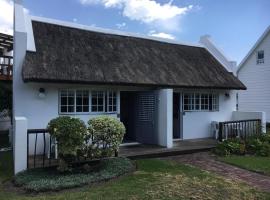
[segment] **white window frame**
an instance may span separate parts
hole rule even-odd
[[[78,89],[76,90],[75,91],[75,113],[78,114],[86,114],[90,113],[90,97],[89,93],[90,94],[89,90],[83,89]],[[79,112],[77,110],[77,105],[78,107],[77,102],[77,95],[78,91],[85,92],[85,90],[88,94],[88,111],[84,112],[85,111]],[[79,106],[82,106],[82,111],[84,106],[83,102],[82,101],[82,105]]]
[[[91,90],[91,94],[90,101],[91,99],[90,106],[90,110],[91,114],[113,114],[118,112],[118,98],[117,91],[113,90],[93,90],[92,92]],[[93,92],[102,92],[103,94],[103,111],[92,111],[92,98]],[[113,104],[114,102],[115,104],[116,110],[114,111],[109,111],[109,105],[110,107],[109,100],[109,94],[110,92],[115,94],[115,102],[113,100]],[[107,108],[106,106],[106,102],[104,101],[107,101]],[[113,107],[114,107],[114,104],[110,105]],[[114,99],[113,97],[112,99]]]
[[[62,88],[64,89],[59,89],[58,94],[58,111],[59,115],[73,115],[77,114],[81,115],[90,114],[116,114],[118,111],[118,106],[119,96],[117,91],[115,90],[92,90],[81,88],[83,89],[70,89]],[[66,92],[72,91],[74,94],[74,112],[61,112],[61,106],[62,108],[61,99],[61,95],[62,91],[68,91]],[[89,107],[88,112],[77,112],[77,91],[87,91],[88,93],[88,100],[89,102],[88,109]],[[103,110],[101,111],[92,111],[92,100],[93,92],[102,92],[103,94]],[[114,97],[116,98],[112,97],[112,105],[109,104],[109,94],[112,93],[116,96]],[[109,106],[112,106],[112,109],[115,105],[115,111],[109,111]],[[107,108],[105,108],[106,104],[105,103],[105,98],[108,98],[106,99],[107,103]],[[83,105],[79,105],[82,106],[83,109]],[[67,105],[66,105],[67,107],[69,106]]]
[[[76,94],[75,90],[71,89],[60,89],[59,92],[59,99],[58,97],[59,101],[59,107],[58,105],[59,109],[59,114],[74,114],[76,109],[75,102],[76,96],[75,92]],[[74,94],[74,106],[73,104],[74,108],[74,112],[68,112],[68,107],[67,109],[67,112],[63,112],[61,111],[61,107],[63,106],[61,102],[62,94],[63,91],[67,91],[65,92],[69,93],[67,92],[72,91]],[[68,106],[68,104],[67,106],[66,104],[67,108]]]
[[[90,95],[89,97],[88,95],[89,107],[89,111],[87,112],[77,112],[77,91],[87,91],[89,95],[90,93],[88,89],[60,89],[58,93],[59,93],[58,98],[59,99],[58,102],[58,111],[60,115],[67,115],[82,114],[82,115],[85,114],[89,114],[90,112]],[[61,92],[64,91],[70,91],[74,92],[74,112],[62,112],[61,109],[62,106],[61,101]]]
[[[264,64],[264,59],[265,57],[264,50],[259,50],[258,52],[257,50],[256,58],[256,62],[259,66],[259,64]],[[259,54],[262,53],[263,54],[263,58],[259,58]]]
[[[90,108],[90,112],[93,114],[107,113],[105,111],[105,91],[101,90],[93,90],[92,92],[91,90],[91,95],[90,99],[91,97]],[[102,96],[103,100],[103,104],[102,107],[103,105],[103,109],[102,111],[92,111],[93,104],[92,103],[93,93],[94,93],[97,92],[101,92],[103,97]],[[98,108],[96,109],[98,110],[99,105],[98,103],[98,99],[97,101],[97,105],[94,106]]]
[[[116,113],[117,111],[117,91],[107,91],[107,113]],[[112,104],[109,104],[110,100],[109,102],[110,98],[112,99]],[[110,111],[110,110],[110,105],[112,108],[112,111]],[[109,94],[110,94],[111,92],[112,96],[111,98]],[[114,106],[115,108],[115,110],[113,110]]]
[[[217,93],[210,93],[204,92],[200,93],[196,92],[187,92],[182,94],[182,110],[185,112],[218,112],[219,110],[219,94]],[[189,103],[188,105],[192,105],[187,107],[190,109],[185,109],[185,106],[188,104],[185,104],[185,98],[186,94],[188,97],[192,97],[192,99],[188,99]],[[212,99],[212,110],[210,110],[210,95]],[[197,104],[196,100],[199,95],[199,108],[197,108]],[[204,102],[202,98],[203,94],[205,96],[207,96],[207,98],[204,98]],[[202,106],[207,106],[207,109],[202,109]],[[205,103],[206,101],[207,103],[207,104]],[[205,104],[202,104],[203,103]]]

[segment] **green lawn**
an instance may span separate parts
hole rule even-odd
[[[154,159],[149,159],[145,160],[137,160],[138,169],[135,173],[106,183],[93,186],[87,186],[83,188],[74,190],[55,193],[48,193],[36,195],[27,195],[23,194],[19,195],[14,192],[9,192],[3,189],[3,185],[0,185],[0,199],[10,200],[23,199],[39,200],[54,199],[58,200],[67,199],[109,199],[165,199],[227,199],[270,199],[270,194],[262,193],[251,188],[241,183],[235,181],[231,181],[190,166],[178,164],[173,162]],[[11,170],[7,170],[6,166],[3,169],[3,154],[0,158],[1,166],[1,173],[0,180],[2,181],[7,179],[10,175]],[[6,159],[11,155],[6,154]]]
[[[250,156],[243,156],[231,155],[233,156],[224,157],[220,157],[219,159],[224,162],[249,170],[257,172],[263,173],[270,176],[270,157],[266,157]]]

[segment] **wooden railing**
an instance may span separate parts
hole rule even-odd
[[[12,76],[13,64],[13,57],[11,56],[0,56],[0,80],[12,80]]]
[[[220,122],[219,125],[219,141],[220,141],[233,138],[240,138],[246,140],[247,137],[255,135],[261,134],[261,120],[259,119],[251,119],[249,120],[244,120],[232,121]]]

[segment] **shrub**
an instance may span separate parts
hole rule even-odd
[[[259,156],[270,156],[270,134],[268,133],[266,134],[255,135],[246,139],[246,141],[238,139],[230,139],[226,140],[221,143],[218,144],[214,151],[217,154],[223,156],[227,156],[231,154],[245,154],[243,153],[253,154]]]
[[[226,156],[230,155],[231,154],[244,154],[246,150],[246,146],[244,142],[242,140],[238,139],[230,139],[223,141],[224,142],[218,144],[214,151],[217,155]]]
[[[114,152],[118,151],[120,145],[122,141],[123,137],[125,133],[125,127],[122,122],[115,118],[107,116],[98,116],[100,117],[93,118],[88,121],[88,133],[85,138],[86,145],[85,152],[88,157],[93,158],[99,158],[112,156]]]
[[[72,118],[68,116],[62,116],[51,120],[48,124],[48,128],[49,132],[52,136],[56,138],[58,147],[59,157],[61,159],[59,163],[59,170],[62,171],[66,171],[68,168],[67,163],[71,162],[70,158],[71,158],[77,155],[78,150],[82,148],[84,140],[84,137],[87,131],[86,127],[84,123],[84,122],[79,119],[75,118]]]

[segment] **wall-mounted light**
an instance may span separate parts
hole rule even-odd
[[[230,98],[230,94],[229,93],[225,93],[225,97],[228,98]]]
[[[39,95],[38,93],[39,98],[45,98],[46,94],[45,93],[45,88],[39,88]]]

